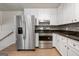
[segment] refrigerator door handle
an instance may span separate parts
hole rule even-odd
[[[23,37],[25,41],[26,35],[26,22],[24,18],[23,21],[24,26],[22,27],[24,27],[23,36]]]

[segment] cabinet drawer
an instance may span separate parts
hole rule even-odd
[[[52,43],[52,41],[41,41],[38,43]]]
[[[44,43],[45,44],[39,44],[39,48],[52,48],[52,44],[48,44]]]

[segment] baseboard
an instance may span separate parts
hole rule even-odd
[[[60,55],[61,57],[62,55],[61,54],[56,47],[54,47]]]

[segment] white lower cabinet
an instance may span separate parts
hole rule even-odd
[[[69,45],[75,49],[79,51],[79,41],[71,39],[68,40],[68,45]]]
[[[79,51],[76,50],[70,46],[68,46],[68,56],[79,56],[79,52],[78,54]]]
[[[61,55],[66,56],[67,56],[67,44],[63,44],[65,43],[61,44],[61,53],[62,51]]]
[[[60,44],[59,40],[59,38],[60,40],[59,35],[55,35],[57,36],[56,39],[56,47],[59,51],[59,42]]]
[[[53,38],[54,42],[53,40],[54,45],[58,51],[59,51],[62,56],[79,56],[79,41],[68,38],[61,35],[55,33],[55,35],[53,32]]]
[[[52,43],[53,47],[56,47],[57,41],[57,34],[53,33],[53,34],[52,38],[53,36],[52,40],[54,41],[52,41],[53,45]]]
[[[36,33],[35,42],[35,47],[39,47],[39,33]]]
[[[71,39],[68,39],[68,56],[79,56],[79,41]]]
[[[53,34],[53,43],[54,45],[61,54],[61,55],[65,55],[66,57],[67,53],[67,49],[66,44],[65,42],[66,42],[63,36],[62,36],[58,34]]]
[[[59,36],[60,40],[58,41],[60,41],[59,46],[59,50],[61,51],[58,51],[62,54],[60,55],[67,56],[67,38],[60,35]]]

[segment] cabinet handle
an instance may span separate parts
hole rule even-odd
[[[66,48],[66,45],[65,46]]]
[[[48,38],[49,40],[49,37]]]
[[[69,47],[66,48],[69,50]]]
[[[74,43],[73,46],[76,46]]]
[[[77,21],[77,19],[73,19],[76,21]]]

